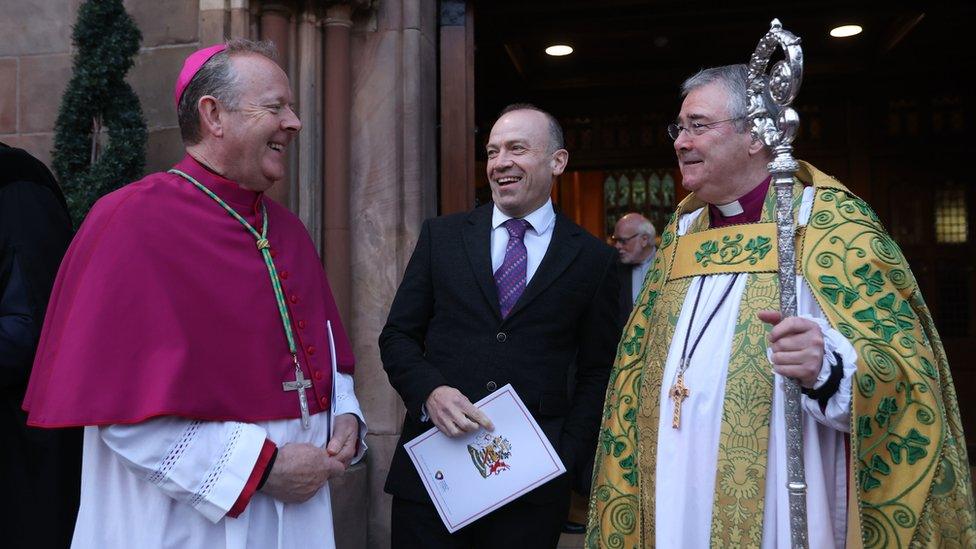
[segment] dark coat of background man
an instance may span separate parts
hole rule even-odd
[[[26,427],[26,415],[20,408],[24,395],[50,292],[61,260],[72,236],[71,225],[63,194],[48,169],[25,151],[0,144],[0,395],[0,485],[4,490],[0,512],[0,529],[3,547],[39,549],[65,547],[69,544],[77,511],[81,460],[81,433],[79,429],[45,430]]]
[[[555,179],[568,164],[560,127],[552,116],[529,104],[506,107],[492,129],[487,146],[487,173],[494,202],[471,211],[425,221],[380,338],[381,357],[391,382],[404,401],[407,413],[385,488],[392,496],[392,547],[555,547],[567,512],[571,481],[586,494],[591,474],[584,468],[594,450],[608,375],[620,331],[618,320],[619,281],[614,251],[554,210],[549,196]],[[510,382],[561,456],[569,472],[451,535],[446,531],[402,445],[434,425],[451,437],[490,426],[490,420],[471,404]],[[501,274],[523,244],[525,284],[514,293],[499,292],[495,274]],[[528,221],[522,240],[507,227]]]

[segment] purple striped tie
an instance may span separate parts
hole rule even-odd
[[[503,223],[509,234],[509,238],[503,263],[494,274],[499,297],[499,302],[502,318],[506,318],[525,289],[526,279],[527,252],[523,239],[525,232],[532,225],[526,220],[512,218]]]

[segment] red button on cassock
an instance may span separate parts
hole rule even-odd
[[[289,275],[288,271],[284,270],[280,272],[280,278],[283,280],[287,280]]]
[[[323,378],[324,377],[321,371],[316,370],[314,373],[314,379],[317,381],[321,381]]]
[[[271,248],[270,255],[272,258],[276,258],[277,256],[276,250],[272,249]]]
[[[298,302],[298,298],[295,294],[291,294],[290,298],[289,298],[291,303],[293,304],[297,304]]]
[[[315,354],[316,350],[317,349],[313,346],[308,346],[307,348],[307,352],[310,356]]]
[[[306,325],[306,321],[304,320],[299,320],[298,323],[298,327],[301,329],[305,329]]]
[[[323,396],[320,398],[320,402],[323,407],[327,406],[329,402],[327,397]]]

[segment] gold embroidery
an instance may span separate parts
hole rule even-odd
[[[758,223],[746,225],[736,225],[687,234],[677,238],[674,264],[669,275],[669,279],[731,273],[778,272],[778,255],[776,251],[776,223]]]

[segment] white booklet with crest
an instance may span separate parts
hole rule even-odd
[[[496,429],[492,432],[481,430],[455,438],[447,437],[435,427],[405,444],[405,449],[413,462],[445,526],[452,533],[483,516],[564,473],[566,468],[543,432],[511,385],[506,385],[474,404],[489,417]]]

